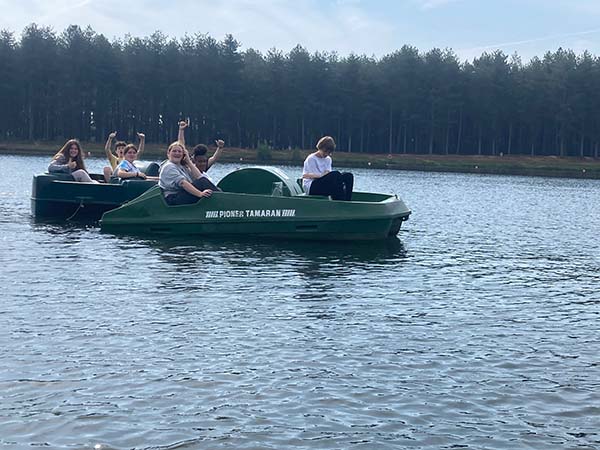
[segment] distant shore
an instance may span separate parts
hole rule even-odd
[[[353,153],[338,151],[334,153],[334,165],[338,167],[358,167],[399,170],[492,174],[600,179],[600,159],[588,158],[561,158],[553,156],[487,156],[465,155],[389,154]],[[312,150],[276,150],[262,151],[254,149],[226,148],[219,159],[224,162],[240,162],[265,165],[278,164],[301,165],[304,159]],[[0,142],[0,154],[29,155],[40,155],[53,156],[63,143],[31,142]],[[161,159],[165,157],[166,145],[147,144],[142,159]],[[82,143],[84,150],[94,157],[104,157],[104,144],[94,143]]]

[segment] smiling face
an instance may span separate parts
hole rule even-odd
[[[205,156],[201,156],[197,155],[193,157],[193,162],[196,167],[202,172],[206,172],[208,164],[208,158]]]
[[[71,144],[69,148],[69,156],[73,159],[77,158],[78,155],[80,150],[77,144]]]
[[[136,159],[137,151],[134,147],[130,147],[125,151],[123,155],[125,160],[132,162]]]
[[[169,147],[167,156],[169,160],[170,161],[177,164],[180,164],[182,159],[184,156],[184,151],[183,147],[179,144],[175,143],[177,144],[171,144],[171,146]]]
[[[115,149],[116,153],[118,158],[122,158],[124,157],[124,153],[125,145],[117,145]]]

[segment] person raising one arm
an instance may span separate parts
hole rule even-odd
[[[110,165],[103,168],[104,179],[108,183],[116,168],[123,159],[123,151],[126,145],[126,143],[122,141],[118,141],[115,146],[115,151],[116,155],[112,153],[111,149],[113,138],[114,140],[118,132],[111,132],[108,137],[105,146],[105,152]]]
[[[224,140],[214,140],[217,148],[214,154],[209,158],[207,157],[208,147],[203,144],[199,144],[194,147],[193,148],[191,153],[193,162],[203,175],[218,161],[225,144]],[[180,121],[179,123],[178,142],[185,146],[185,128],[189,127],[189,120],[187,121]]]
[[[196,202],[200,199],[210,197],[216,188],[206,177],[202,177],[198,168],[193,164],[186,148],[178,141],[170,144],[167,150],[167,155],[168,161],[162,166],[159,177],[159,186],[163,191],[167,204],[172,205],[176,205],[191,204]]]

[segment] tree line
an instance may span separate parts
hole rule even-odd
[[[210,142],[221,137],[231,146],[254,148],[263,143],[275,148],[311,148],[321,135],[333,135],[340,150],[351,152],[443,154],[506,154],[598,157],[600,140],[600,60],[586,51],[579,55],[561,48],[523,64],[517,54],[509,56],[500,51],[485,53],[471,61],[461,62],[451,50],[435,48],[424,53],[409,45],[380,58],[352,54],[341,58],[337,53],[309,52],[299,45],[287,53],[273,49],[264,54],[252,49],[241,51],[239,42],[228,34],[221,42],[204,33],[178,39],[171,38],[158,31],[145,38],[127,36],[112,41],[90,29],[72,25],[59,34],[49,28],[33,24],[24,29],[19,39],[6,30],[0,32],[0,140],[60,140],[76,137],[84,141],[102,142],[112,130],[132,140],[136,131],[144,131],[148,141],[166,143],[176,139],[178,120],[190,118],[189,143]]]

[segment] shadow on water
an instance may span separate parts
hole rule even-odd
[[[201,264],[205,261],[206,255],[218,253],[227,256],[230,263],[247,265],[249,261],[258,260],[294,260],[298,259],[312,261],[316,263],[342,261],[346,263],[381,262],[406,258],[407,252],[402,242],[396,237],[382,241],[370,242],[349,242],[298,241],[263,239],[252,237],[204,237],[166,237],[160,238],[118,237],[123,243],[131,239],[135,239],[137,243],[159,251],[160,254],[174,260],[185,258],[188,262]]]
[[[146,249],[146,256],[158,262],[160,270],[174,269],[192,272],[204,267],[223,267],[231,275],[239,276],[268,277],[276,273],[280,276],[291,273],[308,282],[329,280],[334,281],[337,277],[349,276],[372,271],[384,271],[406,263],[409,258],[407,251],[401,240],[396,237],[380,241],[357,242],[276,240],[256,237],[176,236],[122,235],[102,234],[96,225],[78,222],[63,223],[34,221],[32,229],[52,240],[72,244],[80,244],[86,247],[114,255],[117,260],[139,255],[139,249]]]
[[[45,219],[41,219],[31,216],[30,221],[31,229],[36,232],[46,233],[50,235],[59,236],[82,237],[84,234],[95,231],[99,231],[98,223],[91,221],[64,221]]]
[[[83,219],[82,220],[70,219],[42,218],[31,215],[29,217],[31,225],[34,229],[53,228],[58,229],[62,228],[67,229],[84,229],[97,228],[99,231],[99,220]]]

